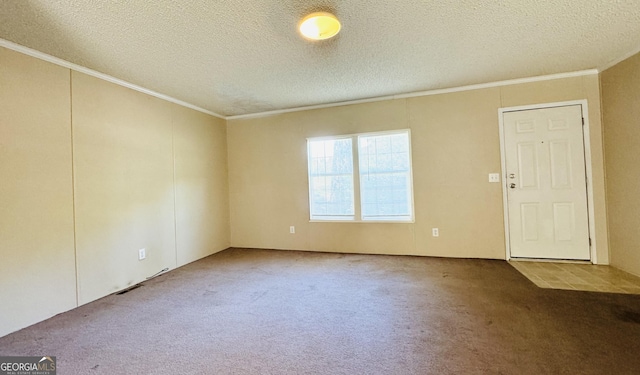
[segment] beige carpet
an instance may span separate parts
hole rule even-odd
[[[123,295],[107,297],[0,339],[0,355],[56,355],[60,374],[607,374],[638,374],[640,368],[640,296],[540,289],[503,261],[330,254],[259,250],[230,249],[159,277]]]

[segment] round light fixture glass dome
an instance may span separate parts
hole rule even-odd
[[[299,25],[299,31],[305,38],[313,40],[323,40],[331,38],[338,34],[341,28],[341,25],[338,19],[332,14],[324,12],[317,12],[308,15],[302,19]]]

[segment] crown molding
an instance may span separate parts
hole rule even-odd
[[[70,62],[47,54],[18,44],[0,38],[0,46],[14,51],[40,59],[63,67],[119,85],[148,95],[180,105],[218,118],[227,120],[225,116],[216,113],[177,99],[131,83],[100,72],[75,64]]]
[[[598,68],[598,72],[602,72],[608,69],[629,58],[639,53],[640,53],[640,44],[639,46],[630,52],[626,54],[625,54],[620,57],[609,62]]]
[[[444,94],[504,86],[584,76],[596,74],[614,65],[639,52],[640,49],[613,61],[599,69],[593,69],[571,72],[515,79],[440,89],[422,91],[354,100],[315,105],[297,107],[239,115],[225,116],[197,106],[114,77],[67,61],[27,47],[0,38],[0,46],[21,53],[88,75],[152,96],[219,118],[226,120],[237,120],[264,117],[288,113],[375,102],[389,100]]]
[[[269,111],[250,114],[227,116],[226,120],[237,120],[271,116],[281,114],[294,112],[343,106],[389,100],[426,96],[443,94],[474,90],[504,86],[527,83],[537,82],[598,74],[599,72],[596,68],[587,70],[547,75],[507,80],[449,88],[421,91],[409,93],[386,96],[376,97],[366,99],[338,102],[319,105],[304,106],[286,109]]]

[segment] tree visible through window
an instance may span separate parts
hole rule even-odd
[[[312,140],[308,141],[309,167],[309,175],[311,210],[315,218],[331,220],[352,220],[354,215],[354,201],[352,139],[347,137],[342,139]]]
[[[413,221],[411,154],[410,149],[410,134],[408,130],[381,133],[371,133],[340,137],[312,139],[308,139],[308,161],[311,220],[384,221]]]

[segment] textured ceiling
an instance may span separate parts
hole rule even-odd
[[[25,46],[158,92],[226,116],[329,103],[596,68],[640,48],[640,0],[476,0],[403,0],[391,1],[369,0],[348,1],[342,0],[153,0],[1,0],[0,5],[0,38]],[[307,13],[318,10],[331,10],[342,20],[343,29],[334,40],[310,43],[296,33],[297,21]]]

